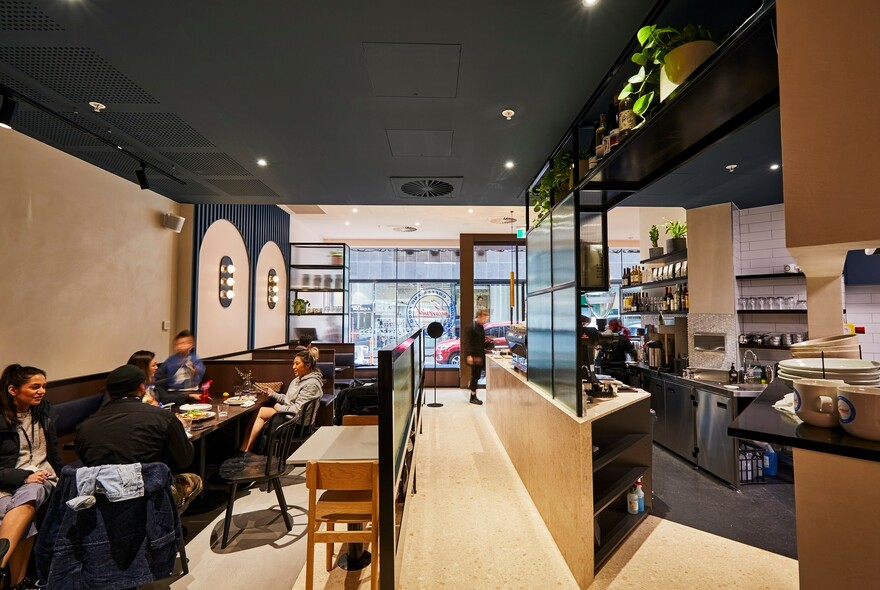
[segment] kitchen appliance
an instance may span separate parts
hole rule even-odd
[[[646,345],[648,367],[652,369],[658,369],[665,366],[665,352],[661,342],[655,340],[653,341],[649,341]]]

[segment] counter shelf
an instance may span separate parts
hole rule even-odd
[[[655,288],[680,284],[687,284],[688,280],[687,275],[683,277],[678,277],[656,281],[647,282],[628,286],[620,287],[620,292],[626,292],[635,290]]]

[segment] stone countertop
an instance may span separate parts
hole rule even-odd
[[[638,369],[649,376],[654,376],[668,381],[672,381],[681,385],[709,390],[714,393],[725,395],[732,398],[754,398],[760,395],[766,386],[758,387],[756,384],[756,389],[739,389],[733,390],[719,383],[689,379],[669,373],[649,368],[643,365],[631,365],[631,367]],[[744,385],[749,388],[749,383]]]
[[[797,424],[795,420],[771,407],[786,394],[792,391],[782,381],[777,379],[733,421],[728,430],[728,434],[735,437],[751,439],[819,452],[873,461],[880,461],[880,443],[848,435],[841,427],[827,428],[815,427],[805,423]]]

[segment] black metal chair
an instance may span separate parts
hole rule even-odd
[[[228,459],[220,466],[219,475],[229,486],[229,497],[227,503],[221,547],[226,549],[235,500],[239,487],[245,484],[268,482],[267,492],[274,488],[287,530],[292,530],[292,523],[279,479],[288,470],[287,457],[314,431],[314,416],[317,410],[319,400],[315,400],[303,406],[299,420],[290,419],[295,415],[288,412],[276,412],[263,428],[269,435],[266,455],[252,455]]]

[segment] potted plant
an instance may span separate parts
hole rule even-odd
[[[310,301],[300,298],[296,298],[293,302],[293,313],[296,315],[302,315],[307,313]]]
[[[649,238],[651,242],[652,246],[649,250],[649,258],[653,258],[657,257],[662,256],[664,252],[663,248],[658,246],[659,235],[659,231],[657,225],[652,225],[649,231]]]
[[[342,251],[335,250],[330,252],[331,265],[337,266],[341,266],[343,263],[343,255]]]
[[[687,249],[687,243],[686,239],[687,231],[687,222],[671,221],[667,221],[664,225],[665,229],[665,233],[671,236],[671,239],[667,239],[666,248],[668,252],[672,252]]]
[[[680,31],[672,27],[644,26],[638,32],[636,37],[642,49],[631,56],[631,61],[640,66],[638,73],[630,78],[618,97],[620,101],[634,94],[633,112],[644,119],[655,98],[659,93],[661,102],[680,84],[718,47],[708,30],[698,25],[688,24]]]

